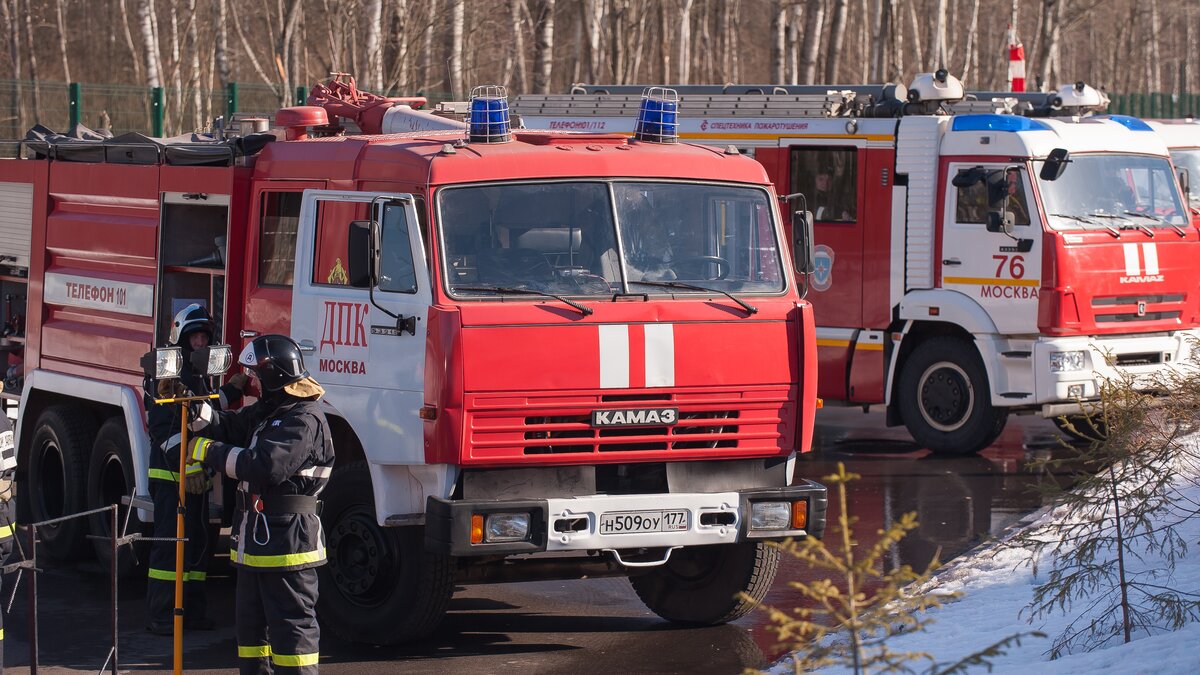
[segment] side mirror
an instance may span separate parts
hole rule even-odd
[[[796,210],[792,215],[793,251],[795,268],[798,273],[806,277],[815,271],[813,212]]]
[[[1068,163],[1070,163],[1069,154],[1067,150],[1063,148],[1055,148],[1050,152],[1039,173],[1039,177],[1043,180],[1048,181],[1053,181],[1058,179],[1064,172]]]
[[[1185,199],[1185,202],[1190,199],[1190,178],[1188,169],[1184,168],[1180,168],[1178,171],[1178,179],[1179,185]]]
[[[370,220],[357,220],[351,222],[348,231],[348,279],[351,286],[374,288],[378,281],[379,242],[380,236],[378,223]]]
[[[987,231],[992,232],[1003,233],[1011,236],[1015,229],[1016,222],[1014,214],[1006,210],[999,211],[990,211],[988,214],[988,221],[986,227]]]

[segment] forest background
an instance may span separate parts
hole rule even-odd
[[[826,83],[909,82],[915,74],[945,67],[973,89],[998,90],[1006,87],[1010,21],[1025,48],[1029,86],[1051,89],[1080,79],[1110,92],[1162,92],[1169,95],[1200,91],[1196,30],[1199,0],[263,0],[0,0],[0,60],[9,79],[0,81],[0,120],[6,128],[23,129],[65,107],[67,82],[87,83],[88,91],[115,101],[124,93],[164,87],[168,120],[174,129],[202,128],[223,111],[229,82],[257,88],[260,107],[294,102],[297,87],[308,87],[335,72],[353,73],[363,89],[400,95],[424,94],[434,99],[458,98],[476,84],[505,84],[512,93],[564,93],[571,83]],[[83,123],[102,125],[111,107],[93,102]],[[144,94],[137,94],[137,106],[151,105]]]

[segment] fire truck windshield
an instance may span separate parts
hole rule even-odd
[[[1037,180],[1050,227],[1057,230],[1176,228],[1188,225],[1189,217],[1182,205],[1177,180],[1167,159],[1162,157],[1114,154],[1080,154],[1071,156],[1071,163],[1060,177],[1053,181]]]
[[[1172,161],[1177,169],[1186,169],[1189,175],[1189,181],[1200,181],[1200,148],[1190,150],[1172,150],[1170,153]],[[1193,183],[1189,196],[1192,206],[1200,206],[1200,183]]]
[[[673,182],[563,181],[444,188],[437,194],[444,267],[452,295],[485,296],[512,295],[515,289],[577,297],[611,296],[616,293],[778,293],[785,287],[774,216],[766,189],[718,184]],[[678,285],[640,285],[636,282],[684,282]],[[505,292],[488,293],[489,285]]]

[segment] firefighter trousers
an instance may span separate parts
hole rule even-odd
[[[292,571],[264,571],[238,567],[236,591],[236,628],[240,671],[242,675],[262,675],[280,673],[310,675],[318,672],[319,648],[319,628],[316,616],[316,605],[318,594],[318,576],[315,568]]]
[[[207,516],[208,492],[201,494],[186,494],[186,511],[184,525],[184,597],[185,624],[193,624],[204,619],[206,612],[205,582],[207,568],[213,552],[208,540]],[[176,566],[175,556],[176,546],[175,541],[153,541],[150,549],[147,589],[148,622],[171,624],[173,619]],[[155,479],[150,481],[150,490],[154,505],[154,537],[175,538],[177,525],[178,483]]]

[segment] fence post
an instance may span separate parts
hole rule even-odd
[[[239,91],[237,82],[229,82],[226,86],[226,113],[227,123],[232,123],[233,117],[238,110],[238,97]]]
[[[152,129],[151,134],[154,137],[162,137],[164,134],[164,87],[153,87],[151,90],[151,125]]]
[[[71,82],[68,87],[69,97],[69,122],[68,127],[73,128],[80,124],[81,116],[81,83]]]
[[[307,97],[307,88],[304,86],[297,86],[295,94],[296,94],[295,105],[300,106],[306,105]]]

